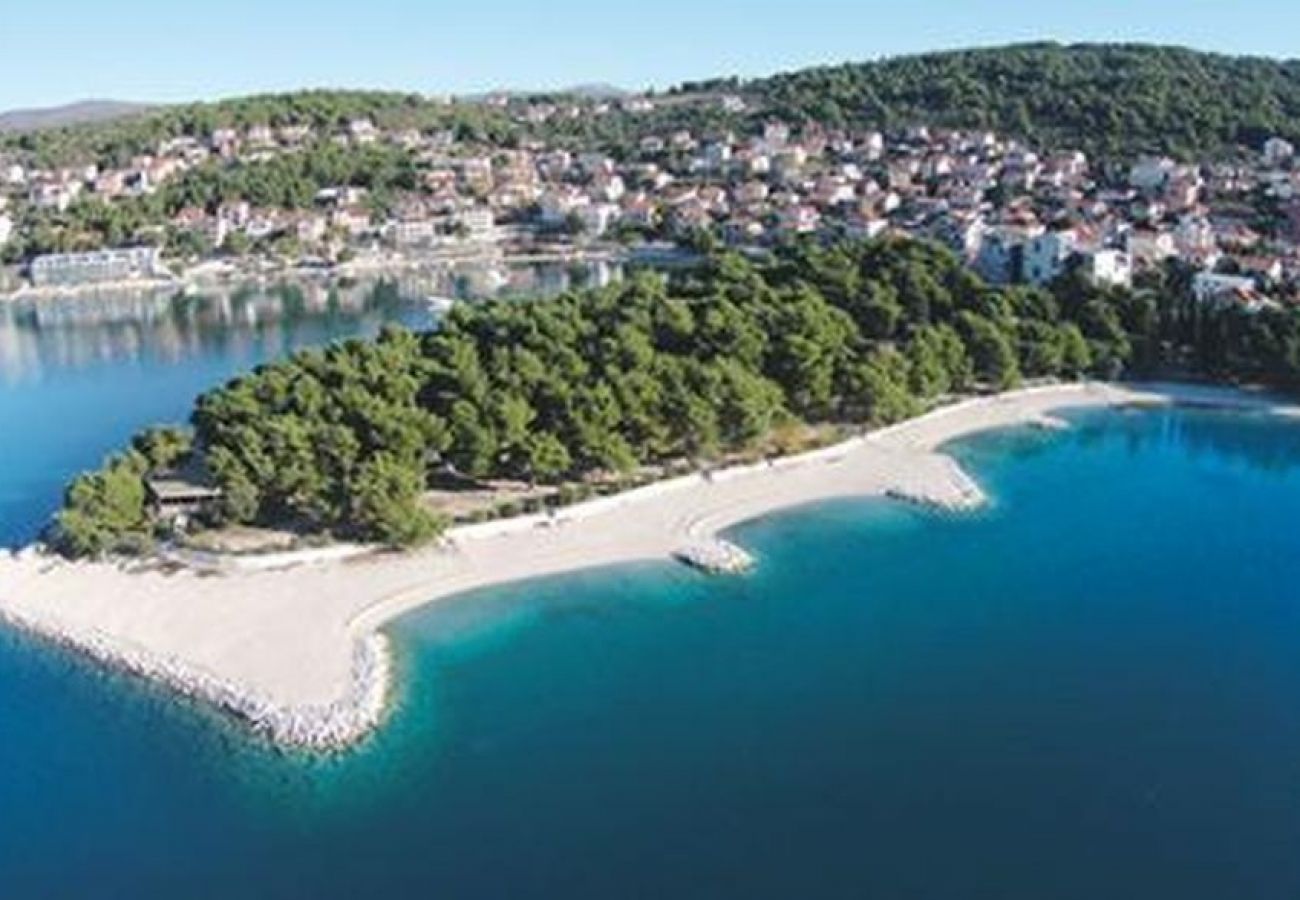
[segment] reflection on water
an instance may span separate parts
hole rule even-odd
[[[1191,457],[1216,470],[1234,467],[1284,474],[1300,466],[1300,428],[1278,427],[1278,416],[1268,411],[1250,413],[1229,409],[1199,408],[1192,414],[1134,408],[1117,416],[1094,411],[1072,417],[1080,429],[1080,441],[1086,445],[1119,437],[1130,455],[1135,457],[1150,451],[1152,444],[1180,446]],[[1152,429],[1150,422],[1154,414],[1160,426]]]
[[[336,284],[312,281],[206,289],[201,292],[154,291],[150,292],[107,291],[75,297],[27,299],[0,305],[0,382],[11,385],[38,378],[51,370],[142,359],[179,362],[201,353],[226,350],[245,359],[252,345],[281,340],[287,346],[297,346],[296,333],[305,325],[325,326],[329,337],[372,333],[384,322],[399,322],[413,328],[430,328],[436,316],[422,300],[430,297],[475,298],[498,295],[524,297],[550,295],[575,287],[605,285],[622,274],[619,265],[597,262],[581,265],[479,266],[445,269],[435,272]]]
[[[57,507],[63,487],[74,474],[96,466],[138,430],[150,424],[185,421],[197,395],[243,371],[303,348],[374,333],[392,321],[417,329],[432,327],[438,318],[430,297],[535,296],[618,278],[619,268],[601,264],[575,268],[562,264],[508,268],[481,266],[332,285],[314,281],[219,289],[197,293],[107,293],[70,299],[42,299],[0,303],[0,472],[0,547],[30,541]]]

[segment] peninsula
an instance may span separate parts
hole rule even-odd
[[[1077,272],[1042,289],[990,286],[942,248],[905,239],[832,244],[799,243],[760,259],[718,253],[668,277],[645,272],[621,284],[525,303],[498,301],[458,306],[432,331],[419,335],[399,329],[266,365],[198,398],[191,419],[194,429],[150,428],[98,470],[73,480],[49,537],[65,559],[27,550],[0,563],[0,616],[18,625],[228,708],[281,742],[317,747],[345,744],[367,733],[382,718],[390,677],[383,625],[419,604],[474,589],[588,567],[678,557],[743,568],[742,556],[716,541],[727,527],[773,511],[836,497],[887,496],[959,510],[982,502],[980,489],[940,449],[945,442],[982,429],[1027,423],[1053,427],[1052,409],[1149,401],[1246,403],[1223,389],[1118,387],[1115,380],[1177,376],[1291,389],[1299,382],[1300,318],[1291,307],[1253,310],[1202,302],[1154,274],[1137,290],[1102,288]],[[262,556],[217,576],[184,569],[202,557],[166,549],[198,528],[284,527],[321,543],[294,556]],[[465,511],[454,502],[502,480],[532,486],[527,501]],[[189,522],[167,517],[162,505],[202,501]],[[167,478],[186,468],[207,472],[207,485]],[[1013,392],[1024,378],[1056,385]]]
[[[246,719],[279,743],[320,748],[343,745],[361,738],[382,721],[392,678],[383,627],[411,609],[467,591],[591,567],[667,558],[690,542],[710,539],[729,527],[786,508],[842,497],[896,496],[951,509],[968,509],[984,501],[981,491],[940,448],[951,440],[985,429],[1048,422],[1056,409],[1147,403],[1208,403],[1266,409],[1269,401],[1235,391],[1187,386],[1082,383],[1024,389],[960,402],[819,451],[780,460],[681,478],[568,508],[553,516],[543,514],[456,528],[437,546],[397,553],[360,548],[279,558],[282,568],[226,572],[218,576],[151,563],[72,562],[31,549],[0,557],[0,616],[5,622],[167,684]]]

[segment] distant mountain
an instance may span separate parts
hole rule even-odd
[[[145,112],[151,108],[147,105],[105,100],[88,100],[55,107],[14,110],[0,113],[0,133],[19,133],[75,125],[101,123]]]
[[[617,86],[605,83],[579,84],[566,89],[561,93],[597,100],[614,100],[632,96],[631,92]]]
[[[632,96],[634,92],[606,83],[587,83],[549,90],[511,89],[479,92],[471,94],[459,95],[457,99],[467,102],[481,102],[491,98],[506,97],[521,99],[543,96],[558,96],[575,97],[590,100],[616,100]]]

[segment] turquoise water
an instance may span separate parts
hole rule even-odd
[[[753,576],[714,580],[665,564],[591,572],[466,596],[408,616],[393,629],[402,671],[400,696],[388,725],[359,749],[333,760],[281,755],[213,715],[12,636],[0,638],[0,870],[4,897],[494,897],[1279,898],[1300,895],[1300,531],[1300,425],[1204,410],[1075,414],[1069,433],[1000,432],[963,441],[953,449],[996,497],[992,508],[972,516],[939,516],[880,501],[837,502],[750,523],[734,533],[761,558]]]

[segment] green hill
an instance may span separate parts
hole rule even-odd
[[[772,113],[839,126],[899,127],[918,124],[986,128],[1028,139],[1042,146],[1080,148],[1098,157],[1130,157],[1148,151],[1188,157],[1226,157],[1244,148],[1257,148],[1272,134],[1300,140],[1300,62],[1220,55],[1179,48],[1135,45],[1080,45],[1034,44],[907,56],[866,63],[807,69],[734,85]]]

